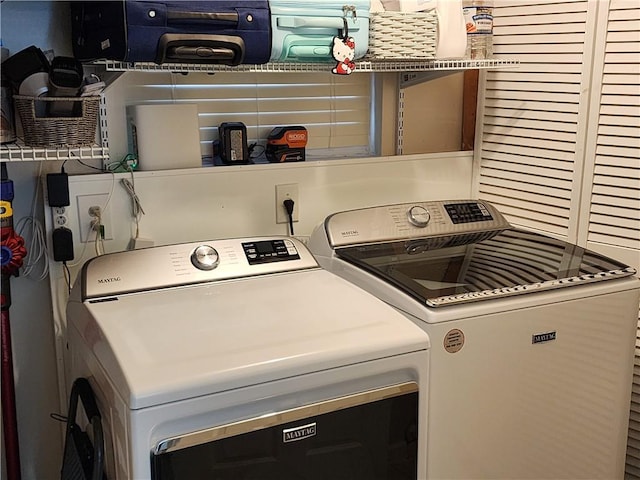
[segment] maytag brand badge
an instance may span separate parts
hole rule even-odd
[[[542,333],[532,335],[532,344],[545,343],[547,342],[556,340],[556,331],[552,331],[548,332]]]
[[[119,282],[121,281],[121,277],[111,277],[105,278],[107,277],[103,278],[100,278],[96,281],[100,284],[108,284],[112,283]]]
[[[283,430],[283,442],[286,443],[302,440],[316,435],[316,422],[310,424]]]

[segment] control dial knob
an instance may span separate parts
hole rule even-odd
[[[430,220],[430,214],[427,209],[421,206],[411,206],[407,213],[409,222],[416,227],[423,228],[427,226]]]
[[[219,262],[219,255],[217,251],[212,247],[208,245],[201,245],[195,249],[191,255],[191,261],[193,265],[197,268],[201,270],[213,270],[218,266]]]

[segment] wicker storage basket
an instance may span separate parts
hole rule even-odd
[[[100,96],[74,97],[34,97],[14,94],[13,99],[21,120],[25,145],[35,147],[74,147],[94,144],[98,119],[100,100]],[[77,112],[77,116],[63,117],[59,116],[51,117],[43,116],[42,113],[48,111],[49,102],[66,102],[70,109]]]
[[[373,12],[370,15],[369,46],[367,57],[372,60],[380,59],[389,60],[422,60],[435,58],[437,33],[437,17],[435,8],[421,12],[399,12],[395,11]]]

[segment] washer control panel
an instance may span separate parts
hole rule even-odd
[[[435,201],[388,205],[341,212],[331,215],[325,220],[324,229],[329,244],[333,247],[390,241],[401,239],[424,238],[501,230],[511,226],[497,209],[488,202],[465,199],[467,200]],[[311,241],[316,241],[313,234]]]
[[[450,203],[443,205],[453,224],[477,222],[492,221],[493,219],[492,215],[484,204],[479,202],[466,202],[462,203]]]
[[[295,260],[300,258],[293,242],[288,239],[278,239],[274,240],[267,240],[247,242],[241,243],[249,264],[251,265],[263,263],[283,261]]]

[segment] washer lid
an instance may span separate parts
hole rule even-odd
[[[428,238],[415,238],[399,241],[339,248],[335,250],[337,256],[381,278],[422,303],[432,307],[457,304],[570,286],[633,275],[635,270],[615,260],[566,242],[532,232],[512,228],[499,231],[488,231]]]
[[[277,380],[428,349],[428,337],[421,329],[389,306],[350,283],[324,270],[314,269],[273,274],[128,294],[94,301],[70,301],[67,312],[69,327],[74,329],[90,349],[130,408],[137,409]],[[371,366],[362,365],[363,375],[376,374]]]

